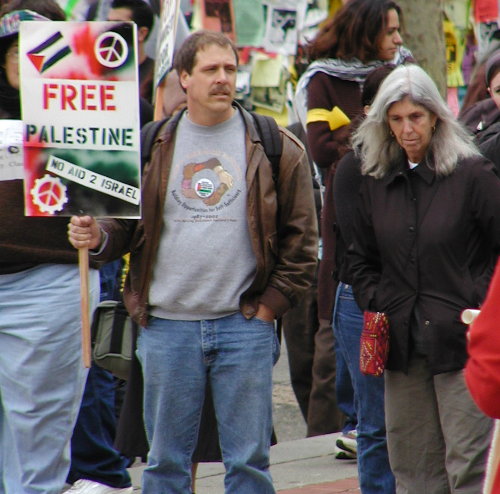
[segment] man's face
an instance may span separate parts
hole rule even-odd
[[[113,9],[110,9],[108,14],[107,21],[122,22],[133,21],[132,17],[133,13],[131,9],[127,8],[117,8]],[[137,39],[140,46],[146,39],[149,32],[148,28],[144,26],[140,27],[138,25],[137,32]]]
[[[197,53],[194,66],[191,75],[184,71],[180,75],[181,84],[187,92],[188,110],[191,120],[202,125],[212,125],[230,118],[233,112],[232,104],[235,94],[237,70],[237,63],[235,55],[230,47],[222,47],[214,44],[207,46]]]
[[[117,8],[115,9],[110,9],[108,15],[108,21],[132,21],[132,10],[127,8]]]

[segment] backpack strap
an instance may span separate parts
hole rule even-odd
[[[262,141],[265,153],[271,163],[273,179],[276,184],[279,176],[279,168],[282,152],[282,143],[278,125],[274,118],[253,112],[250,112],[254,121],[256,129]]]
[[[279,175],[279,165],[282,153],[282,142],[278,126],[274,118],[253,112],[250,112],[253,118],[256,129],[262,141],[265,153],[271,163],[272,169],[273,179],[276,183]],[[149,161],[153,144],[157,134],[162,125],[166,122],[167,118],[162,120],[150,121],[144,125],[141,130],[141,168],[144,168],[145,164]]]
[[[144,169],[144,167],[149,160],[151,156],[151,152],[154,141],[160,128],[167,120],[167,118],[148,122],[141,128],[141,140],[140,144],[141,154],[141,169]]]

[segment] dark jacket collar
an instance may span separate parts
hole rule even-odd
[[[410,173],[418,174],[428,185],[432,184],[436,177],[433,167],[431,157],[427,156],[424,159],[419,165],[412,170],[409,167],[407,158],[405,154],[391,169],[382,179],[383,183],[388,186],[398,179],[405,177]]]

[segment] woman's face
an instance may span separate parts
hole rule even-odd
[[[492,99],[495,103],[498,108],[500,109],[500,71],[498,71],[491,80],[490,85],[488,88],[488,90]]]
[[[16,39],[11,45],[7,51],[5,57],[5,68],[7,80],[8,82],[13,88],[18,89],[20,88],[19,77],[19,49],[18,42]]]
[[[402,44],[402,38],[399,31],[400,28],[398,12],[394,9],[390,9],[387,13],[387,15],[385,31],[380,35],[378,51],[378,60],[391,61],[399,50],[399,49]]]
[[[411,162],[417,163],[421,162],[425,155],[429,146],[437,119],[436,115],[431,112],[421,105],[415,104],[406,96],[404,99],[391,105],[387,113],[389,127],[398,143],[405,151],[408,158]]]

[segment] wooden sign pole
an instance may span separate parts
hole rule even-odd
[[[89,308],[89,284],[88,280],[89,274],[89,257],[88,248],[82,248],[78,250],[79,256],[80,287],[81,299],[81,309],[82,353],[84,366],[89,369],[91,365],[91,338],[90,331]]]

